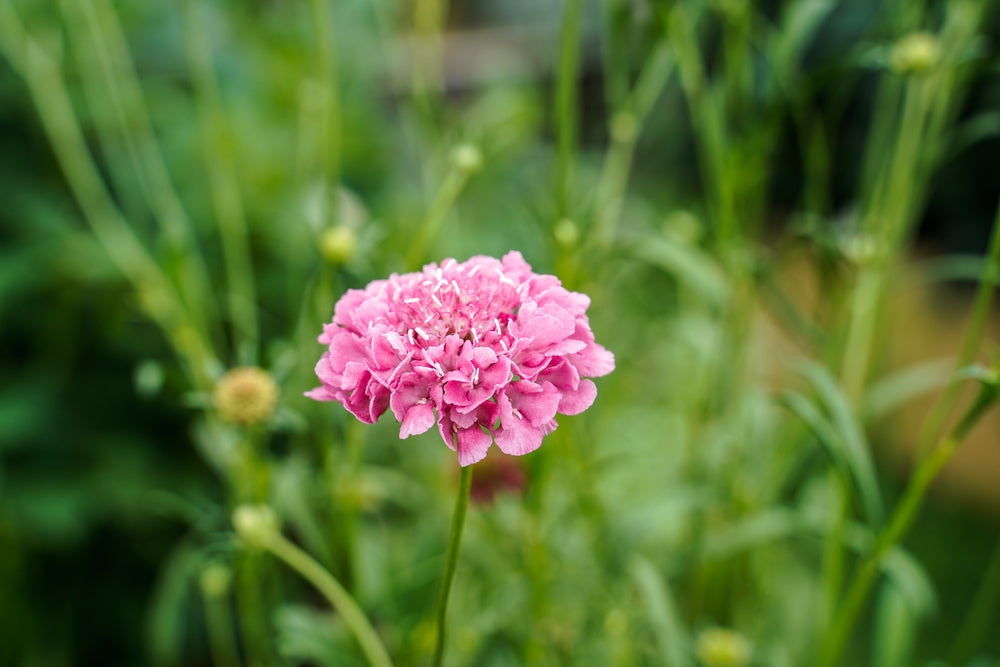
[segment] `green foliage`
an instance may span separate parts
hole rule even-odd
[[[534,266],[592,297],[591,324],[618,361],[587,413],[562,419],[539,451],[514,461],[493,450],[472,479],[506,480],[487,466],[515,466],[519,474],[490,501],[471,504],[450,605],[447,659],[451,664],[702,664],[698,638],[722,627],[755,665],[871,664],[877,667],[995,659],[1000,552],[980,541],[963,558],[950,558],[962,539],[996,528],[977,515],[920,514],[929,486],[967,431],[996,399],[996,359],[982,331],[1000,270],[1000,234],[985,258],[965,253],[912,262],[918,227],[933,228],[935,207],[979,230],[994,220],[998,14],[988,1],[866,3],[819,0],[548,3],[475,3],[0,0],[0,361],[0,664],[361,665],[385,647],[396,665],[425,664],[434,650],[434,605],[458,474],[454,456],[433,432],[400,442],[392,419],[364,427],[338,406],[305,399],[322,348],[315,340],[345,290],[430,261],[520,249]],[[905,264],[922,282],[978,281],[979,291],[959,354],[892,371],[884,350],[902,325],[883,316]],[[239,366],[263,367],[281,389],[271,415],[232,423],[216,412],[213,393],[224,371]],[[896,411],[925,396],[937,397],[912,474],[902,480],[880,455]],[[250,544],[233,534],[232,510],[245,504],[273,507],[284,539]],[[971,381],[982,388],[971,408],[958,394]],[[985,198],[955,196],[954,183],[988,192]],[[817,287],[817,300],[802,299],[802,285]]]

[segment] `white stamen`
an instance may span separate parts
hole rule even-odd
[[[494,318],[493,322],[494,322],[496,330],[497,330],[498,334],[501,334],[502,332],[501,326],[498,318]]]
[[[512,408],[512,413],[519,419],[523,420],[524,418],[521,412],[516,408]]]
[[[432,301],[434,302],[437,307],[442,308],[443,306],[441,302],[438,298],[436,294],[432,293],[431,296]]]
[[[469,273],[469,278],[473,277],[478,273],[481,268],[480,264],[475,266],[473,267]]]
[[[414,332],[411,328],[406,335],[408,339],[412,345],[416,345],[416,342],[414,336]]]
[[[429,340],[430,338],[428,334],[420,327],[416,327],[413,331],[415,331],[419,336],[425,340]]]
[[[432,364],[439,376],[443,377],[445,374],[439,362],[432,362]]]
[[[420,299],[415,297],[411,297],[411,298],[404,299],[404,303],[408,304],[419,303]]]

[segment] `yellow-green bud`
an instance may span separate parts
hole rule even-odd
[[[319,247],[322,255],[329,263],[337,265],[342,264],[350,260],[354,255],[357,249],[358,241],[355,231],[346,225],[338,225],[325,230],[319,239]]]
[[[750,661],[752,650],[749,642],[743,635],[732,630],[721,628],[709,628],[700,633],[696,641],[695,651],[700,662],[706,667],[745,667]]]
[[[232,576],[230,570],[226,566],[219,563],[211,563],[202,570],[200,577],[200,585],[205,596],[212,598],[217,598],[225,596],[228,592],[230,588]]]
[[[240,538],[250,546],[256,548],[264,548],[279,531],[279,523],[277,517],[272,509],[265,505],[256,505],[242,504],[235,509],[232,519],[234,527]]]
[[[682,243],[691,244],[697,242],[702,233],[702,229],[701,224],[696,216],[688,211],[684,210],[677,210],[669,214],[663,224],[663,228],[666,234],[673,239]]]
[[[579,242],[580,236],[580,232],[578,226],[571,220],[567,218],[562,218],[556,224],[553,230],[553,234],[557,243],[565,247],[573,247]]]
[[[220,418],[226,421],[247,425],[265,423],[273,414],[279,398],[279,388],[269,373],[258,367],[240,367],[232,369],[223,375],[216,385],[213,394],[213,404]]]
[[[459,145],[452,149],[450,156],[451,161],[455,167],[465,172],[470,173],[477,171],[482,165],[482,155],[479,149],[474,145],[466,143]]]
[[[893,49],[890,58],[892,67],[900,73],[917,73],[926,71],[934,67],[940,61],[941,53],[940,43],[935,35],[925,32],[918,32],[910,34],[899,40]]]

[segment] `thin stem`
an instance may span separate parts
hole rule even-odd
[[[377,633],[357,603],[332,575],[314,559],[285,538],[276,532],[269,536],[264,546],[273,554],[313,584],[327,599],[338,613],[355,636],[370,664],[376,667],[391,667],[392,663],[386,649]]]
[[[448,213],[451,209],[465,185],[471,171],[460,166],[453,166],[435,196],[410,245],[409,251],[406,256],[406,266],[411,269],[417,269],[423,261],[428,244],[434,239]]]
[[[92,106],[97,108],[108,107],[111,111],[100,135],[106,151],[118,137],[124,143],[131,167],[139,182],[140,190],[160,228],[177,269],[176,278],[192,319],[207,339],[214,309],[208,271],[190,219],[179,199],[154,132],[133,62],[114,6],[107,0],[89,0],[82,2],[63,0],[61,6],[67,18],[66,25],[71,32],[78,29],[88,35],[87,43],[74,39],[82,69],[87,70],[83,78]]]
[[[210,37],[207,28],[208,22],[201,0],[184,0],[182,9],[185,37],[185,51],[196,95],[212,199],[219,225],[226,270],[230,316],[238,333],[237,354],[242,363],[255,363],[259,337],[256,308],[256,298],[247,224],[231,141],[226,141],[231,137],[232,129],[226,121],[214,68]]]
[[[99,244],[136,291],[140,304],[149,317],[158,324],[184,363],[193,386],[204,390],[212,386],[211,373],[219,366],[210,348],[192,323],[188,312],[173,286],[136,236],[111,197],[88,148],[60,71],[53,61],[25,31],[8,0],[0,0],[0,48],[22,76],[38,111],[43,127],[69,186]]]
[[[218,595],[204,591],[203,596],[207,634],[214,667],[238,667],[240,663],[233,628],[233,622],[229,598],[225,595]]]
[[[582,0],[566,0],[564,6],[559,45],[559,54],[557,75],[554,123],[557,137],[556,189],[556,220],[566,218],[569,214],[569,203],[571,199],[573,154],[575,150],[577,129],[578,67]]]
[[[948,664],[956,665],[967,664],[976,650],[987,636],[990,627],[994,627],[993,620],[1000,598],[1000,540],[998,540],[985,572],[982,577],[976,594],[968,608],[953,646]]]
[[[997,282],[1000,278],[1000,205],[998,203],[986,262],[975,297],[970,325],[966,329],[955,368],[960,369],[971,363],[977,351],[983,336]],[[922,434],[919,451],[923,454],[943,425],[944,421],[954,408],[959,398],[961,384],[953,378],[933,406],[927,418]]]
[[[433,667],[438,667],[442,664],[445,642],[447,606],[458,558],[470,492],[473,466],[462,466],[458,493],[454,510],[444,572],[439,591],[437,606],[437,635],[433,663]]]
[[[333,22],[329,0],[312,0],[313,10],[317,41],[317,51],[322,97],[320,105],[319,141],[323,188],[321,193],[323,225],[332,225],[336,223],[338,189],[339,185],[340,129],[340,110],[336,74],[335,44],[332,26]]]
[[[832,667],[836,664],[869,595],[886,555],[902,540],[917,517],[930,485],[951,458],[968,432],[997,397],[998,387],[994,385],[983,385],[976,400],[950,434],[942,439],[915,471],[887,525],[879,535],[869,553],[861,563],[843,602],[831,631],[826,637],[817,662],[818,667]]]

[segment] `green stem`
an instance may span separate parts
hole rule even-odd
[[[978,349],[983,336],[997,282],[1000,278],[1000,204],[998,204],[985,266],[978,287],[974,302],[970,326],[966,328],[955,369],[960,369],[971,363]],[[959,398],[961,384],[954,377],[931,409],[926,420],[921,439],[919,452],[923,453],[941,429],[947,416],[952,412]]]
[[[386,649],[377,633],[357,603],[332,575],[314,559],[278,533],[273,533],[267,540],[264,547],[313,584],[327,599],[338,613],[355,636],[370,664],[376,667],[391,667],[392,663]]]
[[[571,199],[573,154],[575,150],[577,129],[578,63],[582,6],[581,0],[565,0],[560,34],[555,106],[555,117],[554,122],[557,138],[556,191],[556,219],[560,220],[569,216],[569,203]]]
[[[230,317],[238,333],[237,354],[241,363],[256,364],[259,336],[256,307],[256,297],[247,222],[237,175],[231,128],[225,117],[220,93],[214,69],[210,38],[207,28],[209,21],[201,0],[183,0],[181,11],[185,36],[185,51],[196,97],[212,199],[218,223],[226,269]]]
[[[22,76],[38,111],[41,122],[70,189],[94,235],[113,263],[132,285],[145,312],[162,330],[187,369],[192,385],[203,390],[212,387],[211,373],[219,365],[210,348],[191,321],[190,315],[177,292],[125,220],[112,198],[89,151],[60,71],[55,63],[25,31],[9,0],[0,0],[0,47],[12,65]]]
[[[686,100],[698,150],[698,163],[707,190],[708,206],[717,226],[717,242],[720,249],[732,247],[731,241],[737,241],[739,228],[736,220],[733,183],[729,168],[727,152],[729,148],[724,111],[719,97],[708,81],[705,66],[698,44],[695,24],[684,3],[677,3],[664,17],[668,36],[674,48],[680,79]]]
[[[320,73],[320,89],[322,93],[320,108],[319,139],[323,185],[321,196],[322,208],[321,220],[324,225],[336,224],[337,202],[339,181],[340,133],[340,113],[334,45],[333,24],[329,0],[312,0],[313,12],[317,38],[317,48]]]
[[[203,593],[208,640],[214,667],[238,667],[240,663],[233,630],[233,621],[228,597],[207,593]]]
[[[994,627],[993,620],[1000,597],[1000,540],[998,540],[985,572],[982,577],[976,594],[968,609],[953,646],[948,664],[955,665],[968,664],[974,653],[986,637],[990,627]]]
[[[106,150],[118,137],[124,143],[129,163],[138,180],[142,194],[159,226],[177,269],[176,279],[192,319],[205,338],[209,339],[209,325],[215,312],[208,270],[194,231],[194,227],[177,194],[155,135],[133,62],[114,6],[107,0],[88,0],[84,2],[62,0],[61,6],[67,18],[66,25],[71,33],[77,29],[87,34],[88,41],[76,40],[79,61],[85,70],[83,80],[93,107],[110,109],[114,127],[107,121],[100,135]]]
[[[447,606],[458,558],[470,492],[473,466],[462,466],[458,493],[452,519],[451,530],[447,552],[445,568],[439,591],[437,606],[437,633],[434,656],[432,666],[438,667],[442,664],[445,642]]]
[[[406,266],[411,269],[419,269],[424,258],[427,246],[434,238],[438,232],[445,218],[457,199],[468,179],[470,171],[460,166],[453,166],[436,194],[426,215],[417,230],[406,256]]]
[[[885,557],[905,536],[918,514],[931,484],[951,458],[970,429],[997,397],[998,389],[997,385],[983,385],[978,397],[952,432],[940,442],[923,461],[912,476],[888,523],[879,535],[869,553],[862,561],[840,608],[832,629],[825,639],[817,663],[818,667],[833,667],[837,662],[874,584]]]

